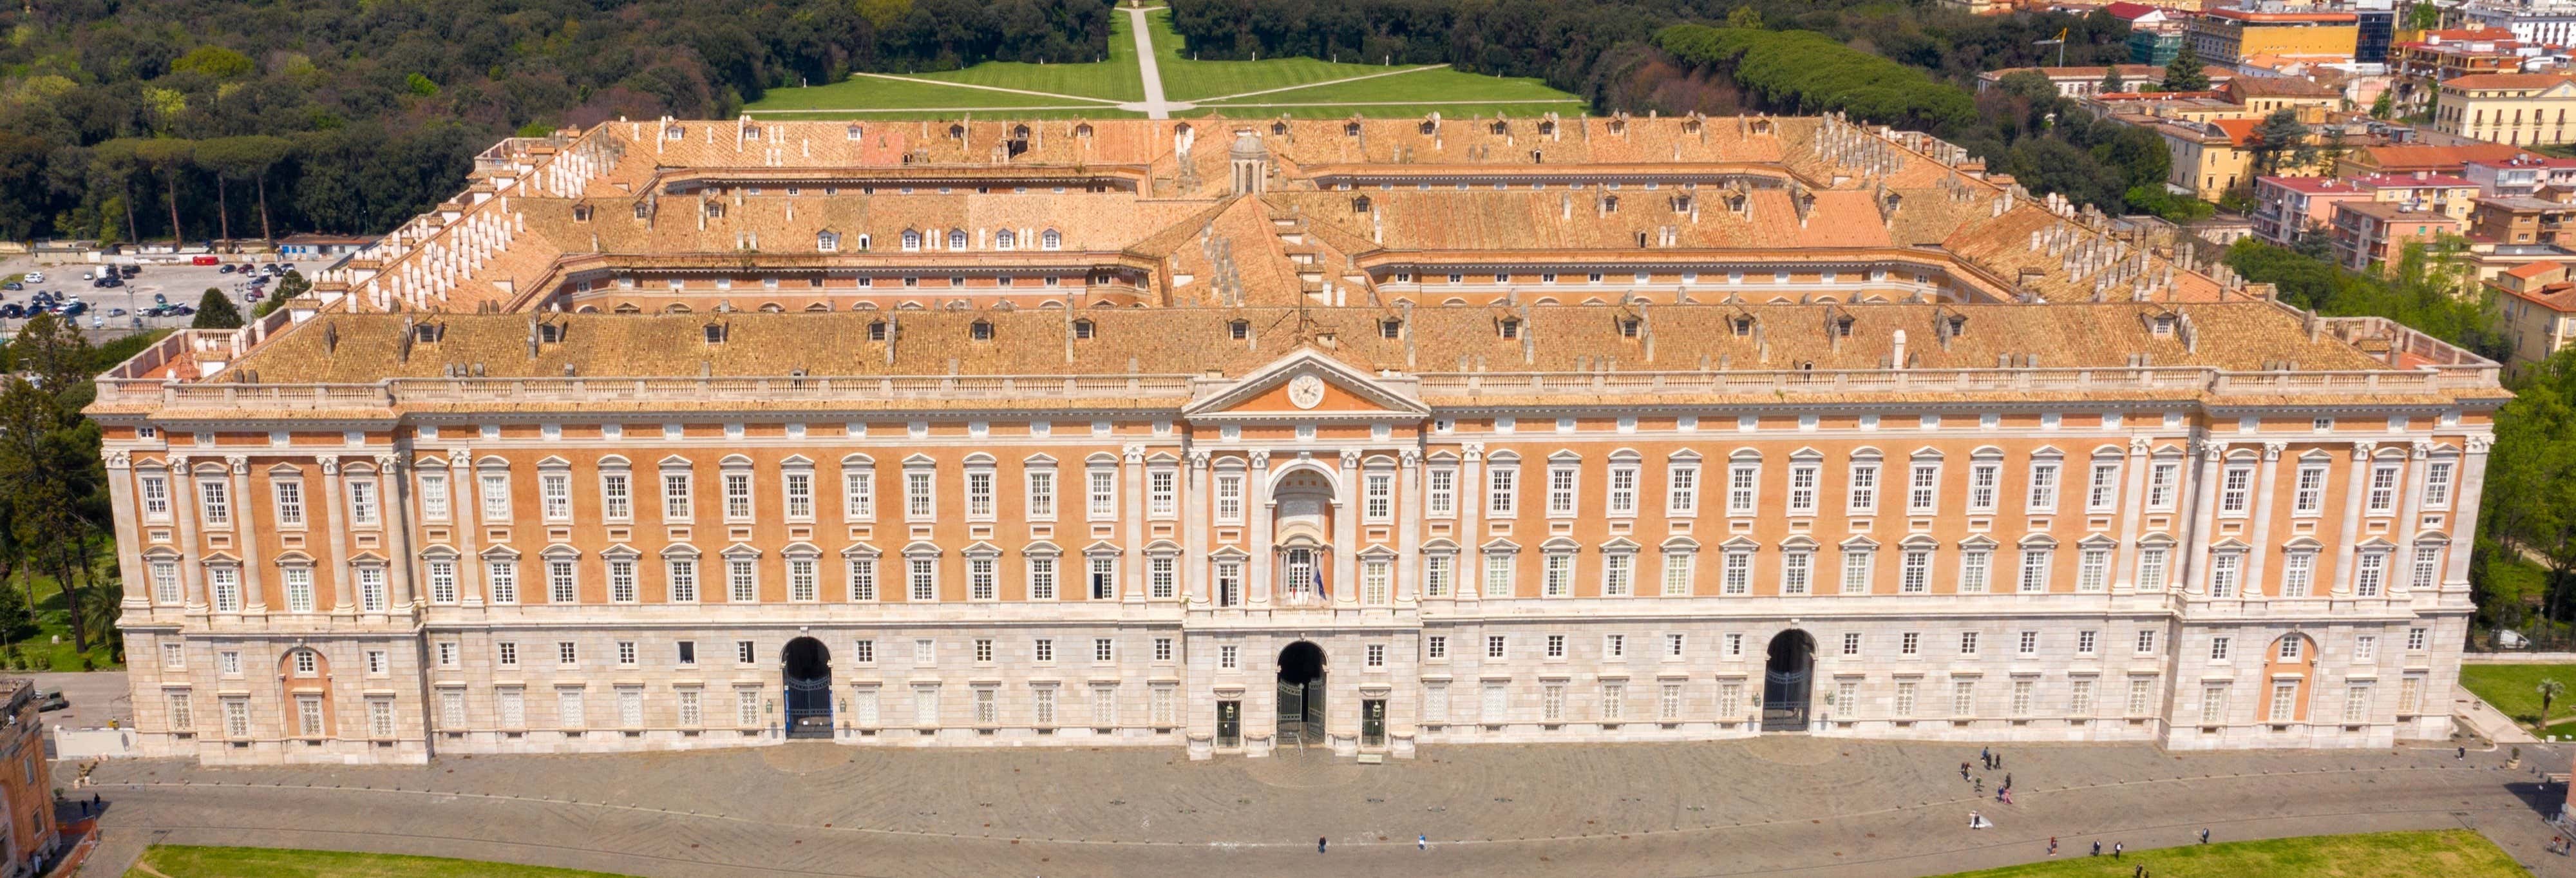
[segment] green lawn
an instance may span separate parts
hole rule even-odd
[[[1410,119],[1436,110],[1451,119],[1506,114],[1529,118],[1553,111],[1573,116],[1586,110],[1582,100],[1530,78],[1501,79],[1437,68],[1405,73],[1406,65],[1344,63],[1297,57],[1242,61],[1189,61],[1165,10],[1147,16],[1166,99],[1176,102],[1213,101],[1196,110],[1175,110],[1175,116],[1203,115],[1211,110],[1239,117],[1342,118],[1353,114]],[[903,75],[899,80],[867,75],[820,86],[772,89],[745,111],[777,119],[894,119],[953,118],[970,113],[1009,118],[1119,118],[1139,115],[1114,109],[1114,102],[1141,100],[1145,94],[1126,13],[1116,13],[1106,62],[1058,64],[984,63],[963,70]],[[1046,93],[1030,94],[959,87],[959,83]]]
[[[124,878],[155,878],[155,873],[172,878],[624,878],[608,873],[536,867],[456,859],[287,849],[153,845],[135,867]]]
[[[2563,717],[2576,709],[2576,664],[2520,664],[2492,665],[2470,664],[2461,668],[2461,684],[2507,715],[2527,725],[2538,721],[2542,702],[2535,685],[2543,678],[2554,678],[2567,685],[2570,692],[2551,705],[2553,714]]]
[[[2261,876],[2265,878],[2416,878],[2421,875],[2448,878],[2521,878],[2528,875],[2511,857],[2473,830],[2444,830],[2320,836],[2129,851],[2124,860],[2091,856],[2070,846],[2055,859],[2020,866],[1956,874],[1945,878],[2130,878],[2141,863],[2160,876]]]

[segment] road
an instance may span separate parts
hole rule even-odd
[[[1141,110],[1152,119],[1168,119],[1173,109],[1186,109],[1186,106],[1177,106],[1166,100],[1162,82],[1159,74],[1158,61],[1151,41],[1148,13],[1164,7],[1128,8],[1124,10],[1130,18],[1131,28],[1137,54],[1145,100],[1138,104],[1122,105],[1122,109]]]
[[[2392,829],[2474,827],[2544,875],[2576,875],[2570,859],[2542,853],[2559,793],[2541,788],[2532,767],[2565,764],[2567,752],[2525,748],[2526,766],[2507,768],[2507,753],[2425,749],[2176,753],[2132,745],[2022,745],[2005,750],[2018,781],[2014,806],[1972,793],[1956,769],[1976,745],[1864,742],[1781,736],[1744,741],[1681,744],[1433,746],[1421,759],[1367,767],[1319,755],[1189,762],[1175,748],[869,749],[822,743],[656,755],[449,757],[429,766],[204,768],[173,760],[106,763],[95,776],[108,803],[106,865],[122,868],[149,841],[313,847],[496,859],[649,876],[1308,875],[1327,863],[1333,875],[1617,875],[1623,878],[1789,874],[1895,878],[2036,861],[2053,835],[2071,850],[2118,841],[2152,870],[2156,848],[2190,843],[2203,827],[2220,840]],[[1997,822],[1988,832],[1964,828],[1972,808]],[[1330,854],[1315,853],[1315,837],[1331,838]]]

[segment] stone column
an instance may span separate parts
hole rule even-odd
[[[2286,441],[2267,441],[2262,443],[2262,461],[2253,516],[2245,530],[2244,540],[2249,546],[2244,566],[2240,594],[2247,597],[2268,593],[2279,597],[2277,590],[2266,592],[2263,585],[2266,566],[2271,549],[2268,527],[2271,520],[2280,458],[2288,446]]]
[[[2184,543],[2184,555],[2179,564],[2185,592],[2189,594],[2207,594],[2207,588],[2202,579],[2206,565],[2205,561],[2211,534],[2216,528],[2217,495],[2220,491],[2226,443],[2204,439],[2200,448],[2202,459],[2201,472],[2194,482],[2194,500],[2189,533]]]
[[[143,541],[136,523],[140,520],[140,510],[137,506],[129,451],[111,450],[103,457],[111,503],[114,539],[123,590],[121,602],[125,612],[148,611],[150,606],[150,575],[139,554]]]
[[[389,607],[396,612],[415,610],[415,570],[419,563],[411,530],[407,504],[400,502],[410,494],[401,487],[405,477],[400,454],[382,453],[373,457],[378,471],[378,498],[380,522],[390,538],[386,541],[393,556],[390,587],[392,592]]]
[[[461,606],[480,607],[486,603],[484,574],[478,547],[479,533],[468,518],[475,508],[475,486],[467,449],[457,448],[450,451],[446,479],[448,488],[449,528],[462,557],[457,561]],[[630,503],[639,509],[652,500],[647,500],[645,477],[633,474],[642,467],[630,466]],[[650,496],[658,498],[659,483],[657,478],[650,485],[656,492]]]
[[[2111,588],[2117,593],[2134,590],[2137,546],[2145,514],[2147,480],[2153,467],[2152,439],[2142,436],[2132,436],[2129,441],[2126,473],[2124,479],[2121,528]]]
[[[346,517],[339,458],[335,455],[319,455],[316,459],[322,474],[322,492],[328,517],[329,553],[315,569],[329,579],[331,613],[346,616],[356,612],[351,581],[354,574],[348,563],[348,521]]]
[[[1333,576],[1331,600],[1336,604],[1349,604],[1357,602],[1356,577],[1356,554],[1359,549],[1360,481],[1358,468],[1361,450],[1345,448],[1339,454],[1339,471],[1340,489],[1336,493],[1332,540],[1334,544],[1332,552]]]
[[[1419,548],[1424,513],[1423,470],[1422,454],[1419,448],[1407,448],[1400,452],[1399,496],[1395,499],[1398,512],[1397,551],[1394,599],[1399,604],[1411,603],[1418,597],[1417,582],[1420,574],[1421,560]]]
[[[1455,563],[1453,593],[1459,600],[1480,600],[1483,587],[1480,518],[1485,502],[1485,489],[1482,470],[1483,442],[1462,443],[1462,458],[1456,482],[1456,539],[1460,552]]]
[[[2483,492],[2484,472],[2493,438],[2491,434],[2470,434],[2463,439],[2464,454],[2456,472],[2457,485],[2451,498],[2451,520],[2447,529],[2451,539],[2443,586],[2447,590],[2455,585],[2466,586],[2470,560],[2470,548],[2475,532]]]
[[[247,455],[227,455],[225,459],[232,491],[232,512],[240,562],[244,613],[256,615],[266,611],[262,572],[266,564],[258,538],[255,507],[251,500]]]
[[[1142,549],[1146,533],[1146,499],[1144,495],[1144,472],[1145,444],[1129,443],[1122,448],[1121,482],[1124,498],[1122,514],[1124,537],[1118,574],[1113,585],[1117,598],[1140,603],[1145,597]]]
[[[192,614],[203,614],[209,607],[202,568],[202,554],[196,522],[200,514],[201,505],[190,460],[186,455],[170,455],[166,460],[171,481],[171,504],[178,537],[180,557],[178,562],[185,591],[186,610]]]
[[[1252,523],[1247,542],[1251,556],[1248,560],[1248,606],[1265,607],[1271,603],[1273,568],[1277,561],[1273,544],[1275,512],[1275,499],[1269,483],[1269,450],[1256,448],[1249,455],[1251,468],[1247,476],[1246,499],[1252,514]]]
[[[1214,514],[1212,486],[1210,480],[1211,454],[1203,450],[1191,450],[1187,456],[1187,466],[1183,474],[1183,494],[1184,556],[1178,561],[1186,586],[1186,602],[1193,605],[1204,605],[1210,602],[1207,558],[1208,522]]]
[[[2352,470],[2348,482],[2346,502],[2339,541],[2336,545],[2335,564],[2328,593],[2335,596],[2348,596],[2352,593],[2350,578],[2354,572],[2357,542],[2363,515],[2363,502],[2367,489],[2375,442],[2364,440],[2355,442],[2352,447]]]

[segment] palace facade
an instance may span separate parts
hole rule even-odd
[[[2153,741],[2172,748],[2367,746],[2442,736],[2471,604],[2466,569],[2498,386],[2494,364],[2378,318],[2319,318],[2182,253],[2138,249],[2095,215],[2030,197],[1938,141],[1836,119],[1674,118],[847,123],[621,122],[495,146],[466,193],[321,276],[313,294],[240,331],[182,331],[100,379],[137,727],[148,752],[221,762],[418,761],[440,754],[735,747],[807,737],[863,746],[1139,744],[1212,757],[1303,747],[1409,756],[1422,744],[1703,739],[1780,733],[1973,741]]]

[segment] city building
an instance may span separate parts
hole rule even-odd
[[[2540,155],[2510,145],[2498,143],[2466,143],[2455,145],[2443,145],[2427,143],[2397,143],[2349,148],[2336,160],[2335,175],[2353,177],[2376,174],[2398,175],[2420,173],[2461,175],[2472,160],[2496,162],[2539,159]]]
[[[2563,46],[2576,42],[2576,3],[2568,0],[2472,0],[2453,10],[2446,11],[2445,18],[2465,27],[2508,31],[2521,41]]]
[[[2576,203],[2565,200],[2570,193],[2553,190],[2551,197],[2519,196],[2490,196],[2477,198],[2468,231],[2474,236],[2503,243],[2524,244],[2576,245],[2576,237],[2565,233],[2571,219],[2576,219]]]
[[[2567,262],[2552,260],[2529,263],[2499,274],[2488,285],[2497,292],[2500,316],[2511,352],[2506,368],[2517,374],[2548,358],[2576,338],[2576,282],[2571,282]]]
[[[2055,84],[2060,95],[2077,97],[2102,93],[2101,87],[2111,68],[2103,66],[2070,66],[2066,67],[2035,67],[2013,68],[1983,72],[1978,75],[1977,92],[1984,93],[1997,87],[2004,76],[2026,71],[2035,71],[2046,76]],[[2118,64],[2123,86],[2122,92],[2150,92],[2160,87],[2166,72],[2164,64]],[[2229,82],[2236,77],[2232,69],[2207,65],[2204,70],[2214,86]]]
[[[2190,38],[2195,51],[2208,64],[2233,65],[2250,57],[2268,55],[2291,59],[2344,63],[2354,61],[2359,35],[2358,18],[2354,12],[2268,2],[2252,8],[2230,7],[2207,9],[2191,20]]]
[[[2529,74],[2478,74],[2442,81],[2436,101],[2435,128],[2440,132],[2511,145],[2555,145],[2576,140],[2576,128],[2568,124],[2568,111],[2576,105],[2576,77],[2550,73]]]
[[[51,777],[46,764],[45,738],[34,684],[26,679],[0,679],[0,692],[5,692],[0,723],[0,801],[0,819],[6,819],[5,831],[0,831],[0,878],[30,878],[40,875],[62,842],[55,816]]]
[[[2534,195],[2544,188],[2576,189],[2576,159],[2534,157],[2499,160],[2473,160],[2465,163],[2460,175],[2478,186],[2482,194],[2494,196]]]
[[[2355,271],[2375,271],[2401,260],[2407,244],[2433,241],[2447,235],[2458,236],[2463,230],[2464,222],[2438,212],[2400,202],[2368,201],[2338,202],[2334,207],[2332,233],[2337,260],[2345,267]]]
[[[2332,227],[2334,206],[2340,202],[2375,200],[2373,192],[2336,177],[2305,177],[2261,176],[2256,178],[2255,189],[2256,210],[2251,214],[2253,234],[2267,242],[2291,247],[2302,234],[2326,231]]]
[[[2465,534],[2474,534],[2499,366],[2380,318],[2324,318],[2112,234],[2110,219],[1988,179],[1951,144],[1836,118],[1695,117],[1467,120],[626,121],[503,142],[481,156],[469,187],[246,328],[178,331],[103,376],[90,415],[103,429],[140,748],[208,762],[409,762],[441,754],[652,750],[822,739],[850,746],[1152,745],[1197,758],[1260,756],[1291,746],[1410,757],[1422,745],[1820,735],[1959,741],[2146,741],[2177,749],[2372,746],[2443,736],[2471,604]]]
[[[2294,111],[2303,123],[2313,124],[2324,123],[2329,112],[2340,108],[2345,100],[2338,89],[2304,77],[2243,76],[2230,78],[2224,85],[2215,85],[2243,108],[2250,117],[2262,118],[2284,109]]]

